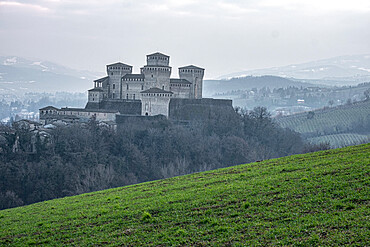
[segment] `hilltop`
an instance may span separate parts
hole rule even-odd
[[[259,89],[266,87],[271,89],[278,88],[293,87],[291,86],[300,87],[304,87],[302,88],[317,86],[317,84],[302,82],[298,80],[290,79],[277,76],[265,75],[257,76],[234,77],[229,79],[215,80],[204,80],[204,91],[207,96],[212,96],[215,94],[229,92],[235,90],[244,90],[256,88]]]
[[[362,142],[368,142],[370,135],[370,100],[359,102],[348,104],[335,107],[321,109],[313,111],[277,118],[276,121],[281,127],[288,128],[300,133],[309,141],[313,143],[328,142],[334,147],[338,147],[358,144]]]
[[[246,71],[238,72],[219,77],[222,79],[227,78],[249,76],[254,76],[269,75],[278,76],[286,78],[293,78],[302,80],[307,83],[322,84],[334,86],[345,85],[355,85],[362,82],[368,82],[370,78],[370,54],[362,54],[358,55],[349,55],[330,58],[298,64],[293,64],[286,66],[267,68]]]
[[[87,71],[81,71],[65,67],[58,64],[46,61],[34,59],[30,59],[14,56],[0,56],[0,94],[8,94],[21,95],[28,92],[54,92],[58,91],[71,92],[84,92],[89,86],[91,81],[97,78],[100,73]]]
[[[54,200],[17,208],[0,211],[0,245],[20,246],[38,244],[63,245],[161,246],[258,245],[300,245],[304,246],[321,245],[345,245],[362,246],[369,245],[369,189],[370,144],[364,145],[302,155],[298,155],[172,178]]]

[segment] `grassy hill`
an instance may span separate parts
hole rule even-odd
[[[370,212],[369,208],[370,196],[369,190],[370,182],[370,144],[302,155],[298,155],[172,178],[54,200],[17,208],[0,211],[0,245],[19,246],[45,244],[54,245],[99,246],[103,245],[118,246],[179,246],[276,245],[294,245],[302,246],[325,245],[337,246],[341,245],[362,246],[370,245]]]
[[[370,100],[352,104],[318,110],[314,111],[314,116],[311,118],[308,117],[308,113],[302,113],[279,118],[275,121],[283,127],[292,129],[300,133],[310,141],[316,143],[329,141],[333,147],[339,147],[349,145],[353,145],[358,143],[365,142],[370,139],[370,131],[365,131],[361,133],[357,133],[356,131],[357,126],[369,128],[368,124],[370,124]]]

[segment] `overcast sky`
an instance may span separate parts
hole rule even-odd
[[[86,0],[82,1],[66,0],[18,0],[8,1],[0,0],[0,55],[14,55],[29,58],[38,58],[55,62],[72,68],[96,71],[104,71],[106,64],[120,61],[134,66],[134,72],[138,73],[140,67],[144,65],[146,54],[158,51],[171,56],[171,65],[177,72],[177,67],[192,64],[206,68],[206,78],[214,78],[229,73],[245,70],[278,66],[343,55],[370,53],[370,0],[364,0],[221,0]]]

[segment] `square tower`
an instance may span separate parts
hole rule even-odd
[[[180,79],[184,79],[190,82],[191,83],[190,90],[190,98],[193,98],[198,99],[202,98],[202,89],[203,85],[204,69],[193,65],[189,65],[189,66],[180,67],[179,70],[179,75]]]
[[[108,98],[113,99],[120,99],[121,95],[121,86],[122,88],[121,82],[121,78],[127,74],[131,74],[132,72],[132,66],[119,62],[105,66],[107,67],[107,74],[109,78],[108,93]]]
[[[171,69],[172,69],[169,65],[169,59],[170,57],[161,53],[157,52],[149,55],[147,55],[147,65],[141,68],[141,74],[144,74],[145,78],[145,82],[144,87],[146,89],[155,88],[159,88],[163,90],[170,90],[170,81]]]

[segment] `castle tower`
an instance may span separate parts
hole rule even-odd
[[[108,94],[109,77],[107,76],[96,80],[94,80],[94,88],[89,90],[88,91],[88,102],[91,103],[100,103],[103,99],[107,98]]]
[[[180,67],[179,70],[179,75],[180,79],[184,79],[190,82],[191,83],[190,90],[190,98],[201,99],[202,97],[202,89],[203,85],[204,69],[193,65],[188,65],[190,66]]]
[[[109,78],[109,84],[107,88],[108,90],[107,94],[109,99],[120,99],[122,96],[121,89],[122,87],[121,78],[127,74],[131,74],[132,72],[132,66],[119,62],[117,63],[111,64],[106,66],[107,68],[107,74]]]
[[[99,103],[103,100],[104,96],[104,90],[101,88],[94,88],[89,90],[88,91],[88,102],[91,103]]]
[[[145,90],[152,88],[158,88],[164,90],[170,90],[170,82],[171,68],[169,65],[169,59],[170,57],[161,53],[157,52],[149,55],[147,55],[147,65],[141,68],[141,74],[144,74],[145,78],[145,82],[144,86]]]

